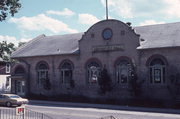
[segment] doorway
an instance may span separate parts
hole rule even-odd
[[[16,94],[22,96],[26,95],[25,94],[25,81],[20,80],[16,80]]]

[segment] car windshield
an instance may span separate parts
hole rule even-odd
[[[8,97],[10,98],[21,98],[19,96],[15,95],[11,96]]]

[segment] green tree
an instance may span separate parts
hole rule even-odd
[[[132,88],[132,90],[130,91],[134,92],[135,97],[136,96],[140,96],[142,92],[142,84],[146,81],[144,80],[138,80],[138,77],[136,71],[135,70],[131,72],[131,79],[129,83]]]
[[[15,49],[16,49],[14,44],[12,43],[7,43],[6,41],[2,41],[1,43],[0,41],[0,57],[5,61],[10,61],[10,56],[13,51],[15,51]]]
[[[108,73],[106,68],[103,68],[102,72],[101,70],[101,74],[99,78],[98,79],[98,83],[100,87],[101,93],[105,94],[107,92],[112,90],[112,81]]]
[[[21,7],[21,5],[19,1],[20,0],[0,0],[0,21],[1,21],[5,20],[9,13],[11,16],[15,16],[13,15],[18,12],[18,11]]]
[[[19,42],[18,45],[18,47],[20,47],[26,44],[26,42]]]

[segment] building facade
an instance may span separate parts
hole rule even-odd
[[[132,27],[128,22],[127,24],[117,20],[110,19],[108,20],[104,20],[97,23],[90,27],[86,32],[82,33],[53,36],[49,36],[41,35],[35,38],[13,53],[11,57],[19,61],[19,63],[15,64],[12,69],[12,84],[16,84],[12,88],[16,89],[16,93],[23,95],[27,95],[31,94],[52,96],[68,94],[69,95],[84,96],[89,98],[112,99],[122,100],[120,99],[147,98],[162,100],[178,99],[180,92],[179,90],[180,78],[179,70],[180,66],[180,39],[180,23],[175,23],[155,25],[146,26]],[[110,85],[111,90],[103,94],[101,93],[100,89],[99,78],[101,75],[103,69],[106,69],[111,81]]]
[[[4,60],[0,58],[0,93],[7,93],[11,92],[11,83],[10,72],[11,70],[10,63],[5,61]]]

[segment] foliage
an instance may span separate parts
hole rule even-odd
[[[1,21],[5,20],[9,13],[11,16],[15,16],[13,15],[18,12],[18,11],[21,7],[21,5],[19,1],[20,0],[0,0],[0,21]]]
[[[131,78],[130,82],[129,82],[132,88],[133,93],[134,91],[135,96],[139,96],[141,93],[141,86],[143,82],[144,84],[144,80],[138,82],[138,80],[137,73],[133,72],[131,74]]]
[[[108,74],[107,69],[104,68],[101,72],[101,74],[99,78],[98,79],[98,83],[100,87],[101,92],[104,94],[109,91],[111,91],[112,87],[112,82],[110,76]]]
[[[25,44],[27,43],[25,42],[19,42],[18,45],[18,47],[20,47],[24,45]]]
[[[15,51],[15,49],[16,49],[14,44],[12,43],[7,43],[6,41],[2,41],[1,43],[0,41],[0,58],[1,58],[5,61],[10,61],[10,56],[13,51]]]

